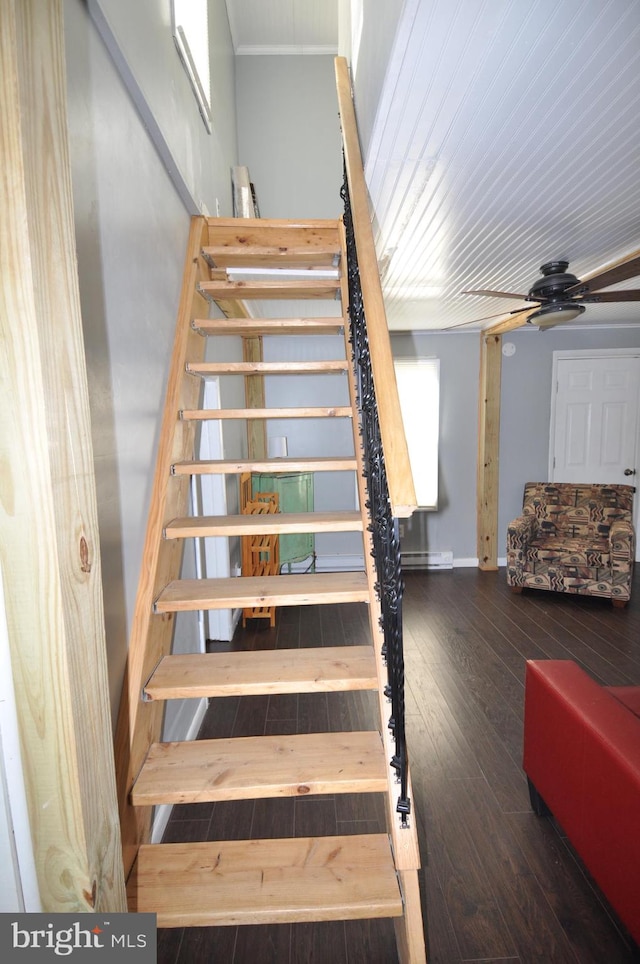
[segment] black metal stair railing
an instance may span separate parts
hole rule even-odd
[[[410,802],[408,795],[408,763],[405,724],[404,667],[402,625],[402,599],[404,587],[402,577],[397,523],[392,514],[382,444],[358,264],[348,186],[346,176],[341,192],[345,210],[344,218],[346,241],[349,302],[350,337],[357,390],[360,425],[368,499],[367,505],[371,521],[369,529],[372,535],[373,551],[377,577],[376,588],[381,608],[380,622],[383,634],[383,654],[387,668],[387,682],[385,693],[391,704],[391,713],[388,724],[395,742],[395,752],[390,764],[394,769],[401,789],[396,808],[404,826],[408,825]]]

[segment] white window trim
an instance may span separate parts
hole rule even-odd
[[[189,30],[186,23],[182,21],[182,15],[179,10],[187,5],[187,0],[171,0],[171,10],[172,30],[175,44],[179,55],[190,82],[199,110],[208,133],[212,134],[211,91],[209,53],[207,41],[206,56],[206,62],[199,66],[189,43]],[[200,23],[198,28],[208,36],[207,0],[202,0],[202,5],[204,9],[204,24]],[[195,6],[195,0],[188,0],[189,7]]]

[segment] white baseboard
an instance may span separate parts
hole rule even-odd
[[[155,807],[151,839],[152,844],[161,842],[173,808],[173,804],[166,804]],[[194,740],[197,736],[208,707],[208,700],[204,698],[198,701],[198,706],[194,713],[189,726],[185,740]]]
[[[360,571],[364,570],[364,556],[361,554],[347,555],[336,554],[338,555],[325,555],[317,556],[316,561],[316,571],[321,572],[350,571]]]
[[[479,560],[478,557],[459,557],[454,559],[454,568],[462,568],[466,567],[477,568],[479,564]]]
[[[364,558],[362,554],[345,555],[341,554],[331,555],[327,554],[317,555],[315,559],[315,572],[353,571],[362,571],[364,568]],[[291,563],[291,573],[302,573],[312,571],[312,559],[311,556],[299,562]],[[281,571],[286,574],[289,570],[289,564],[284,564]]]

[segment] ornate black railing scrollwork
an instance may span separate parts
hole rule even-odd
[[[402,598],[403,592],[397,524],[392,515],[381,437],[356,249],[354,230],[346,175],[341,193],[345,208],[344,220],[346,237],[349,302],[350,336],[360,415],[360,431],[368,496],[367,506],[371,519],[370,529],[377,577],[376,588],[381,605],[382,651],[387,665],[387,682],[385,693],[391,705],[389,724],[395,743],[395,751],[390,764],[395,769],[401,792],[396,807],[403,825],[407,826],[410,807],[408,792],[408,765],[405,726],[404,671],[402,628]]]

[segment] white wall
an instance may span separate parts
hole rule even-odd
[[[321,56],[242,56],[237,58],[236,77],[239,163],[248,167],[257,192],[261,216],[268,218],[333,218],[341,215],[342,156],[333,57]]]
[[[134,103],[82,0],[64,0],[70,146],[81,301],[88,373],[97,487],[111,703],[114,718],[117,711],[139,573],[163,403],[190,220],[189,212]],[[219,58],[215,59],[214,76],[221,78],[213,122],[225,146],[203,141],[207,136],[196,106],[185,101],[187,80],[175,53],[167,19],[169,4],[158,0],[133,3],[108,1],[104,6],[145,91],[195,195],[214,208],[216,192],[226,191],[225,207],[230,205],[230,163],[235,163],[235,107],[233,95],[233,61],[229,31],[218,31]],[[179,647],[185,649],[197,648],[196,617],[180,620]],[[211,0],[210,7],[220,20],[224,11],[224,0]],[[188,154],[202,148],[199,162],[188,162]]]
[[[399,28],[410,29],[413,12],[419,0],[387,0],[383,3],[372,3],[367,0],[340,0],[339,49],[341,55],[346,57],[350,65],[354,90],[354,101],[363,158],[366,158],[380,98],[388,71],[394,69],[394,45]],[[352,49],[352,37],[356,43],[358,31],[360,35],[358,50]],[[360,32],[357,28],[358,10],[362,11]],[[403,45],[401,44],[395,56],[401,59]]]

